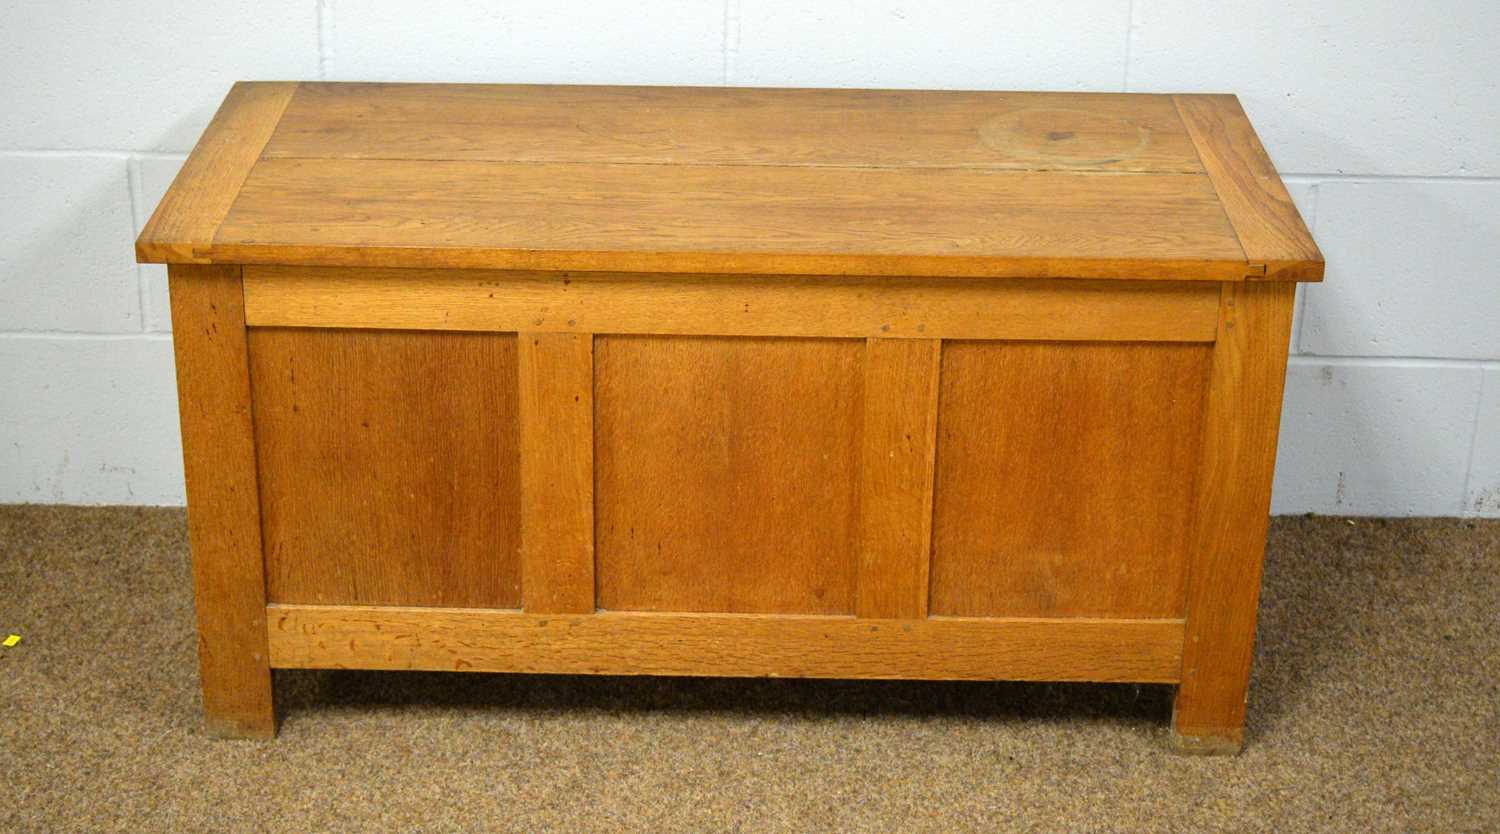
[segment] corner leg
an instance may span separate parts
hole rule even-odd
[[[1190,755],[1235,755],[1243,749],[1244,735],[1243,723],[1236,726],[1195,726],[1183,717],[1181,692],[1179,688],[1178,700],[1174,703],[1170,747],[1175,752]],[[1188,710],[1193,708],[1189,703]]]
[[[188,518],[204,710],[208,733],[220,737],[269,738],[276,734],[266,631],[266,598],[241,270],[237,266],[172,266],[168,269],[188,506]]]
[[[258,665],[254,661],[238,664],[240,668],[225,670],[230,665],[208,657],[200,640],[200,676],[204,708],[204,727],[208,735],[218,738],[267,740],[276,737],[277,725],[274,710],[270,669],[265,664],[263,654]]]
[[[1246,706],[1288,350],[1295,284],[1285,283],[1226,283],[1223,287],[1204,421],[1204,430],[1188,590],[1183,667],[1173,713],[1174,747],[1185,752],[1218,754],[1239,752],[1243,744]]]

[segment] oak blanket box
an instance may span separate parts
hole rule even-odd
[[[626,87],[237,83],[136,243],[139,260],[169,265],[204,706],[210,731],[236,737],[274,734],[271,668],[422,669],[562,673],[1145,682],[1176,683],[1174,734],[1184,748],[1220,752],[1240,747],[1295,285],[1322,279],[1322,258],[1234,96]]]

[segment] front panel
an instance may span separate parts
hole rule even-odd
[[[519,608],[520,602],[518,447],[515,338],[513,334],[263,328],[250,329],[249,352],[268,592],[270,602]]]
[[[596,447],[596,550],[600,609],[619,610],[848,614],[853,611],[864,341],[842,340],[600,336],[595,339]]]
[[[950,282],[777,278],[746,293],[743,279],[596,276],[576,282],[531,274],[258,269],[246,269],[247,319],[268,598],[282,626],[313,630],[274,638],[288,662],[427,667],[494,633],[515,633],[500,655],[463,658],[464,667],[546,670],[632,667],[699,673],[846,674],[1029,678],[1175,680],[1180,641],[1217,287],[1169,285],[1115,289],[1092,282]],[[428,650],[373,631],[342,646],[316,634],[365,631],[352,616],[396,623],[396,610],[432,610]],[[642,306],[648,286],[679,283],[687,307]],[[765,646],[825,636],[751,663],[738,640]],[[960,670],[945,661],[978,634],[989,643]],[[1036,627],[1057,635],[1062,655],[1027,642]],[[614,659],[581,647],[618,632]],[[326,311],[337,326],[311,326]],[[601,618],[587,633],[578,617]]]
[[[932,560],[931,612],[939,615],[980,616],[1172,618],[1182,616],[1189,554],[1187,546],[1210,347],[1195,344],[956,342],[943,346]]]

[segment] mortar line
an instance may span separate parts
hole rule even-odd
[[[737,53],[739,36],[740,14],[739,0],[724,0],[721,51],[721,84],[728,87],[735,74],[735,57]]]
[[[1284,172],[1280,174],[1284,181],[1333,181],[1357,183],[1364,182],[1406,182],[1420,184],[1439,184],[1459,182],[1476,183],[1500,183],[1500,176],[1464,175],[1389,174],[1357,173],[1320,173]]]
[[[326,80],[329,60],[327,52],[328,24],[332,14],[331,7],[332,0],[316,0],[316,35],[318,55],[318,74],[319,80]]]
[[[149,159],[166,158],[181,160],[187,156],[188,151],[147,151],[128,149],[106,148],[66,148],[62,149],[0,149],[0,157],[53,159],[86,156],[115,159]]]
[[[1306,315],[1310,286],[1302,283],[1299,287],[1298,308],[1296,312],[1296,331],[1293,337],[1293,354],[1302,354],[1302,335],[1306,325]],[[1311,218],[1304,218],[1316,240],[1319,194],[1318,182],[1307,183],[1310,203],[1308,210]]]
[[[93,333],[85,331],[2,331],[0,335],[0,341],[10,341],[15,342],[31,340],[38,341],[125,341],[137,340],[158,341],[171,341],[172,333],[157,331],[128,332],[114,333]]]
[[[127,184],[129,207],[132,225],[132,239],[139,235],[144,223],[138,203],[144,199],[144,191],[138,161],[131,157],[127,162]],[[138,262],[135,266],[139,327],[143,333],[148,331],[148,303],[145,277]]]
[[[1387,356],[1346,356],[1311,354],[1298,354],[1290,357],[1289,363],[1297,365],[1326,365],[1338,367],[1395,367],[1410,368],[1495,369],[1500,368],[1500,359],[1481,359],[1457,357]]]
[[[1473,484],[1474,467],[1481,421],[1483,416],[1488,374],[1480,373],[1479,391],[1474,414],[1462,488],[1461,511],[1465,516],[1474,516],[1479,514],[1479,501],[1474,506],[1470,506],[1471,496],[1477,494]]]

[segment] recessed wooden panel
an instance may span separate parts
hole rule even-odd
[[[863,391],[863,341],[615,336],[596,338],[596,547],[599,608],[621,610],[810,613],[847,613],[852,610]]]
[[[510,607],[520,606],[516,342],[513,334],[269,329],[251,329],[250,352],[269,599],[279,602]]]
[[[932,575],[931,613],[963,616],[1114,617],[1181,617],[1184,609],[1188,537],[1210,347],[1198,344],[947,343],[942,360]]]

